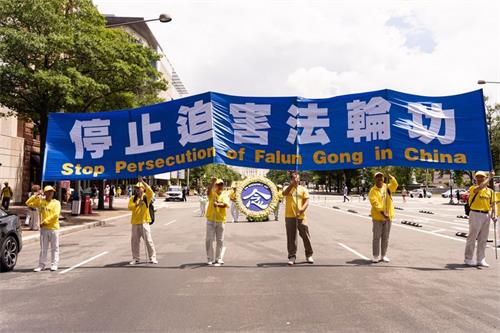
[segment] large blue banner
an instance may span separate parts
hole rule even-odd
[[[133,178],[193,167],[210,163],[221,163],[230,165],[270,169],[326,170],[382,166],[399,166],[446,169],[492,170],[491,152],[489,147],[482,90],[447,97],[428,97],[405,94],[390,89],[321,99],[309,99],[294,97],[239,97],[210,92],[136,109],[95,113],[50,113],[44,167],[44,180]]]

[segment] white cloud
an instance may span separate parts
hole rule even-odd
[[[304,97],[320,97],[387,88],[423,95],[447,95],[478,89],[476,81],[482,79],[500,81],[500,22],[496,17],[500,9],[499,1],[260,1],[166,1],[100,0],[96,2],[103,13],[133,16],[155,17],[161,12],[169,12],[174,20],[169,24],[153,23],[150,26],[190,91],[196,93],[210,90],[239,95],[300,95]],[[485,87],[487,94],[500,103],[500,85]],[[388,24],[399,18],[408,25]]]

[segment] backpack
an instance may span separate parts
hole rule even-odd
[[[145,199],[145,203],[149,210],[149,213],[151,218],[151,222],[149,222],[150,225],[154,224],[155,220],[155,212],[154,208],[153,201],[152,202],[148,204],[146,197]]]

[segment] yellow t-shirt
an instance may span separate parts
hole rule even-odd
[[[309,197],[308,190],[304,187],[299,185],[298,187],[291,190],[286,197],[285,214],[285,218],[292,218],[305,219],[305,212],[301,214],[301,215],[297,217],[297,210],[301,210],[305,202]],[[296,203],[298,198],[298,204]]]
[[[490,188],[486,187],[481,189],[475,194],[474,189],[478,187],[474,185],[469,188],[469,197],[468,201],[471,210],[488,211],[492,208],[493,200],[493,192]],[[476,196],[472,204],[471,203],[474,197]]]
[[[500,192],[495,192],[496,211],[497,217],[500,216]]]
[[[231,191],[230,195],[229,196],[230,200],[232,201],[236,201],[236,191]]]
[[[33,195],[26,201],[26,205],[31,208],[37,208],[40,210],[41,218],[40,226],[45,229],[52,230],[60,230],[59,218],[61,210],[61,206],[59,201],[55,199],[48,201],[37,196]]]
[[[11,186],[7,186],[2,189],[2,196],[5,198],[11,198],[12,191],[10,187]]]
[[[222,223],[226,223],[226,219],[227,207],[229,204],[228,195],[222,191],[219,195],[214,189],[208,197],[208,205],[206,215],[207,220],[213,222]],[[225,203],[226,207],[214,207],[214,202]]]
[[[283,198],[283,192],[284,191],[278,190],[278,198],[279,202],[282,202]]]
[[[132,213],[131,220],[131,224],[142,224],[151,222],[151,217],[149,211],[149,206],[152,201],[154,193],[149,185],[145,185],[145,195],[147,202],[147,207],[144,201],[138,204],[134,200],[135,195],[131,197],[128,204],[128,208]]]
[[[392,198],[392,194],[397,190],[398,184],[395,178],[391,177],[388,184],[384,184],[380,189],[375,184],[370,190],[368,196],[371,206],[371,214],[374,221],[384,222],[386,219],[382,213],[385,211],[388,215],[390,220],[394,219],[395,212]]]

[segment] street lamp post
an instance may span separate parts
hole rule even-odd
[[[167,23],[171,21],[172,21],[172,19],[170,15],[166,14],[162,13],[164,14],[160,14],[158,18],[143,20],[139,20],[127,22],[112,24],[106,25],[106,28],[110,28],[119,27],[127,25],[133,25],[131,24],[150,22],[155,21],[159,21],[162,23]]]
[[[489,81],[483,80],[479,80],[478,79],[477,84],[481,85],[486,84],[500,84],[500,81]]]
[[[112,28],[124,26],[131,25],[139,23],[143,23],[155,21],[159,21],[162,23],[167,23],[171,21],[172,21],[172,19],[170,15],[162,13],[163,14],[160,14],[158,18],[144,20],[138,20],[107,25],[104,27],[108,28]],[[104,210],[105,208],[104,201],[104,197],[105,181],[101,181],[100,184],[98,200],[98,205],[97,209],[100,210]]]
[[[492,123],[492,115],[488,113],[487,117],[488,135],[490,145],[492,141],[492,127],[491,129]],[[478,79],[477,84],[481,85],[488,84],[500,84],[500,81],[493,81],[479,80]],[[494,187],[493,181],[493,177],[490,177],[490,186]],[[492,175],[494,175],[494,170],[492,170]]]

